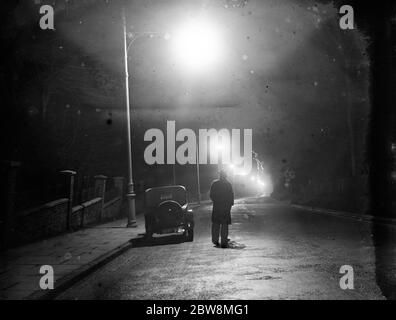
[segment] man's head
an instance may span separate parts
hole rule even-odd
[[[225,170],[221,169],[219,172],[220,181],[221,180],[226,180],[227,178],[227,174]]]

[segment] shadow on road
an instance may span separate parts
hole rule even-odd
[[[246,248],[246,245],[239,243],[238,243],[234,241],[230,241],[228,244],[228,247],[224,249],[240,249],[238,250]],[[223,249],[223,248],[215,246],[216,248]]]
[[[167,235],[169,236],[154,237],[150,238],[143,236],[131,240],[130,242],[132,243],[133,247],[142,247],[159,246],[164,245],[177,244],[185,242],[185,237],[182,235]]]

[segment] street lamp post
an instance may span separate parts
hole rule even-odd
[[[136,220],[136,215],[135,196],[133,180],[132,161],[132,150],[131,119],[130,112],[129,89],[129,83],[128,60],[128,50],[127,41],[126,22],[125,9],[123,6],[122,18],[123,22],[124,44],[124,57],[125,77],[126,99],[127,128],[127,133],[128,137],[127,141],[128,147],[128,191],[127,195],[128,207],[128,216],[127,227],[137,227]]]
[[[134,41],[140,37],[149,35],[151,37],[159,32],[140,32],[134,35],[128,45],[127,38],[128,36],[126,28],[126,19],[125,8],[123,5],[122,12],[124,51],[125,82],[126,106],[127,121],[128,149],[128,191],[127,195],[128,203],[128,218],[127,227],[137,227],[136,220],[136,212],[135,199],[136,195],[134,191],[133,175],[132,166],[132,144],[131,121],[130,107],[129,90],[129,83],[128,52]],[[169,35],[165,33],[164,38],[168,40]]]

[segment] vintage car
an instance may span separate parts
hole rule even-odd
[[[172,186],[168,186],[151,188],[145,191],[145,220],[146,236],[151,239],[154,233],[158,234],[183,233],[187,241],[193,241],[193,229],[194,227],[193,214],[192,210],[188,209],[187,192],[185,187],[180,185],[176,185]]]

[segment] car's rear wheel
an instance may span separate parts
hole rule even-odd
[[[182,208],[179,203],[174,201],[168,200],[161,203],[158,207],[156,211],[156,219],[157,225],[161,226],[162,229],[169,229],[177,227],[183,220],[183,212]]]

